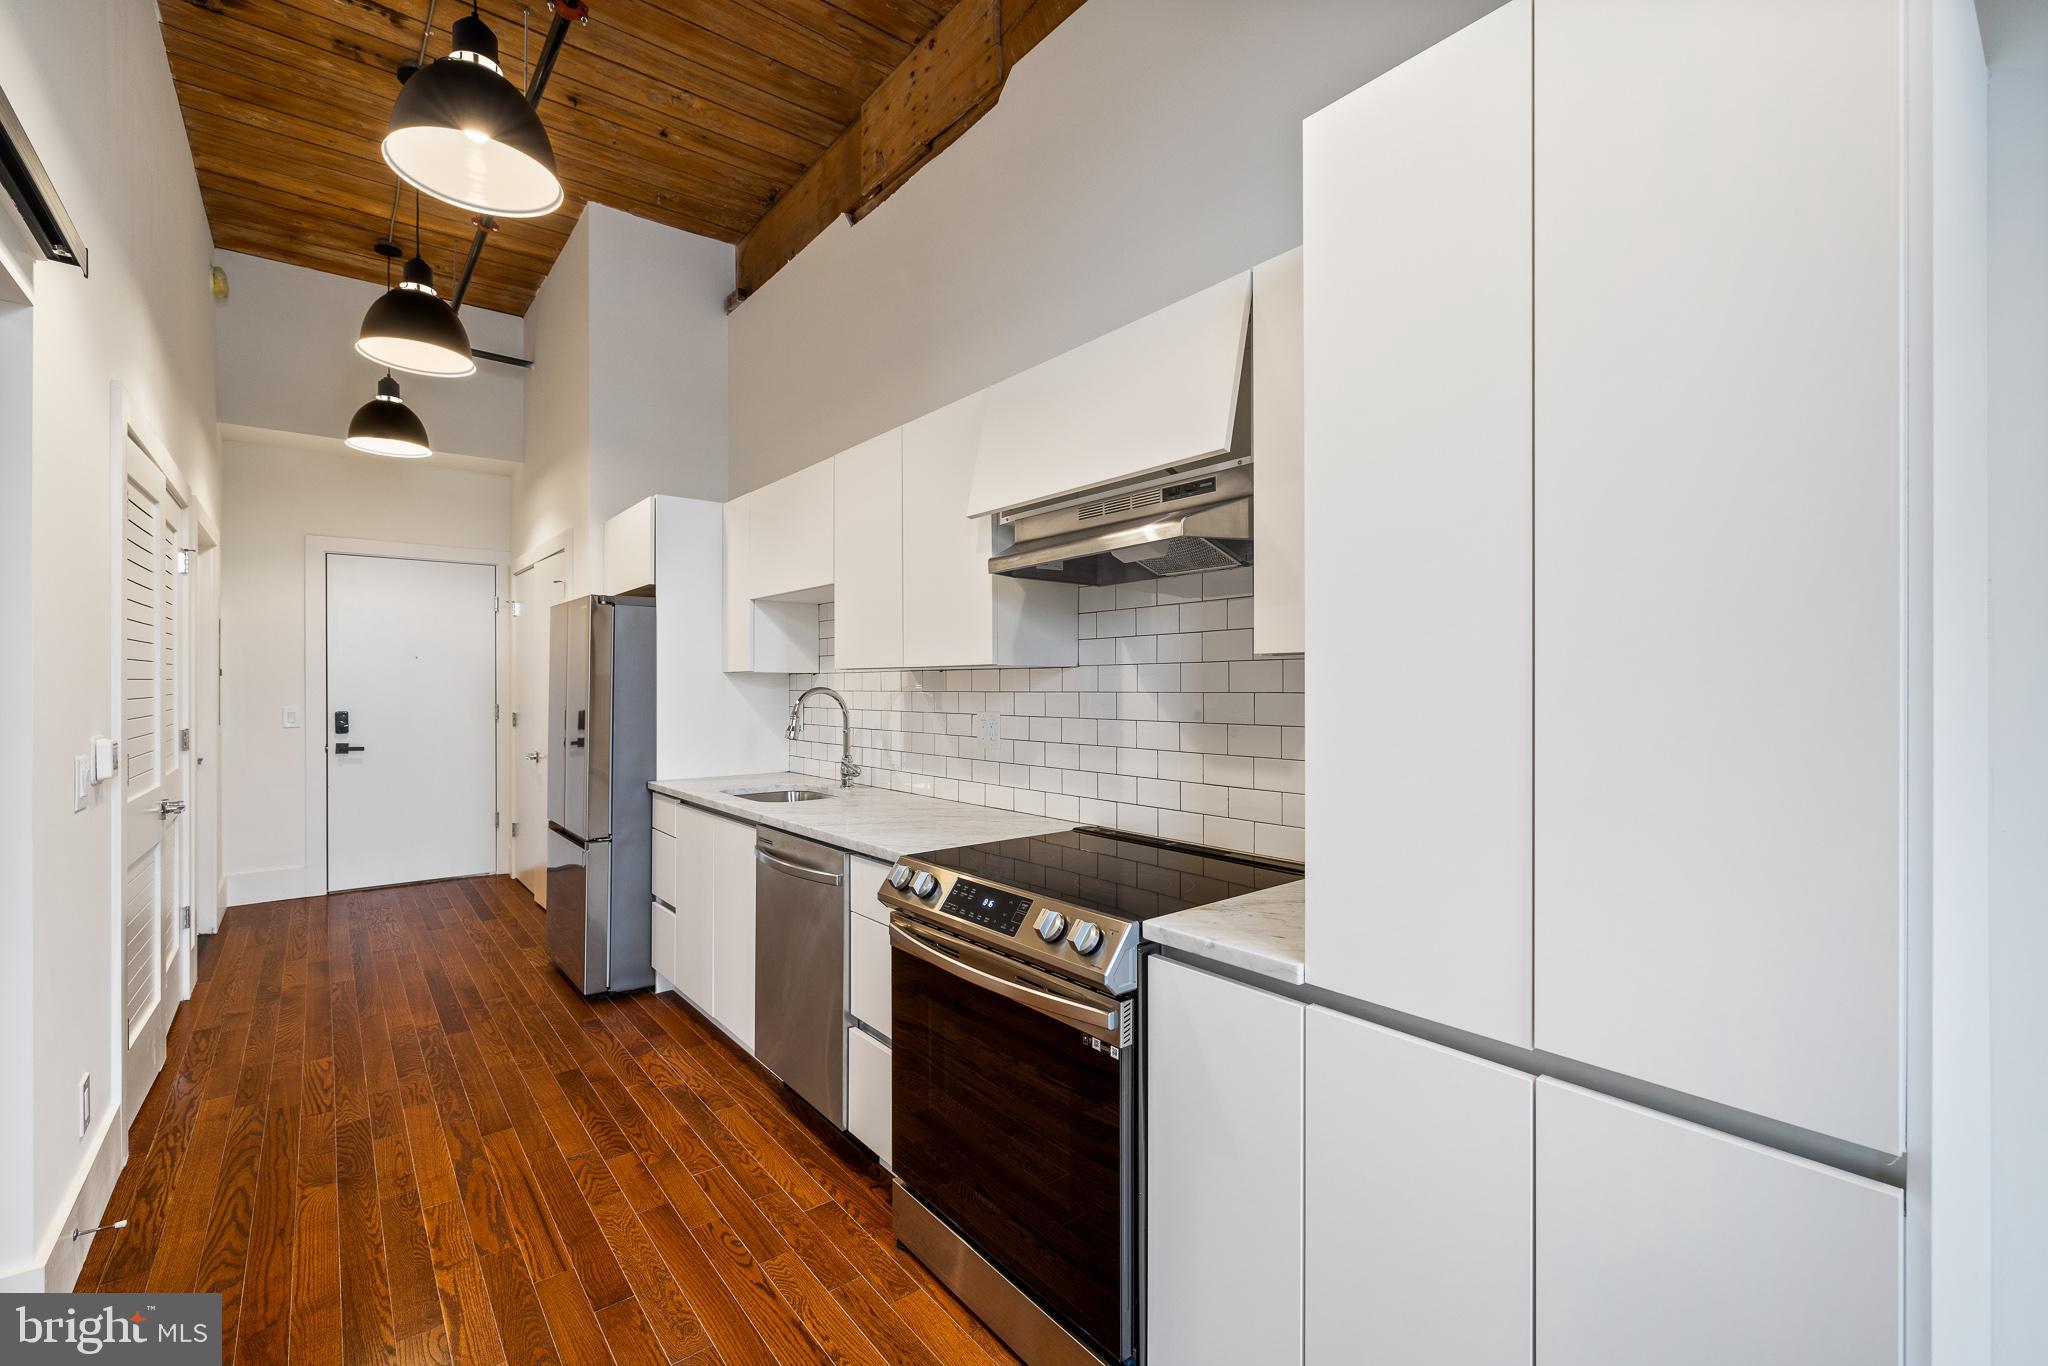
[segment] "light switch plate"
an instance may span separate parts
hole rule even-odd
[[[74,812],[85,810],[89,802],[91,788],[93,784],[92,761],[88,754],[74,757]]]
[[[282,729],[296,729],[301,727],[300,709],[295,706],[284,706],[282,710]]]

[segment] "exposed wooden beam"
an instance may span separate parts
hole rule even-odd
[[[780,270],[842,213],[858,222],[995,106],[1010,70],[1084,0],[960,0],[874,89],[851,124],[770,208],[738,244],[736,289],[727,307],[734,307]]]

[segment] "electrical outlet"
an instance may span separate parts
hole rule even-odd
[[[283,729],[295,729],[300,728],[300,709],[295,706],[284,706],[281,713]]]
[[[93,763],[89,754],[74,757],[74,781],[73,786],[74,812],[85,810],[89,802],[91,788],[93,784]]]
[[[1000,737],[998,714],[992,711],[974,713],[974,733],[981,748],[976,757],[984,759],[992,758]]]
[[[88,1073],[82,1078],[80,1090],[80,1121],[79,1136],[84,1137],[89,1133],[92,1121],[91,1075]]]

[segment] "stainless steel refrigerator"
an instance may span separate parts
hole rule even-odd
[[[655,755],[655,614],[653,598],[591,596],[554,605],[550,622],[548,850],[546,936],[551,959],[584,995],[651,987],[651,782]]]

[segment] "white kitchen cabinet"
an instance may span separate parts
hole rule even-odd
[[[608,519],[604,525],[598,592],[607,595],[633,594],[654,587],[656,580],[656,500],[647,498]]]
[[[891,1048],[857,1027],[848,1029],[847,1059],[848,1067],[847,1100],[848,1131],[872,1150],[886,1168],[892,1165],[891,1132]]]
[[[657,976],[657,985],[673,985],[673,974],[677,945],[677,916],[673,908],[656,899],[651,904],[651,954],[653,968]]]
[[[834,668],[842,670],[899,668],[904,662],[904,563],[900,543],[905,531],[901,429],[880,435],[834,457]]]
[[[987,394],[977,393],[909,423],[902,430],[901,578],[903,640],[900,661],[906,667],[1067,667],[1077,663],[1078,588],[1070,585],[991,575],[987,567],[992,551],[992,519],[968,515],[969,496]]]
[[[713,897],[714,1018],[750,1052],[754,1049],[756,1004],[755,995],[756,902],[755,887],[755,829],[752,825],[712,816],[707,839]]]
[[[1306,1027],[1306,1112],[1305,1339],[1309,1361],[1368,1361],[1420,1366],[1531,1363],[1534,1351],[1535,1100],[1532,1076],[1318,1007],[1308,1009]],[[1582,1358],[1567,1354],[1548,1358],[1581,1366]]]
[[[810,672],[817,668],[817,603],[830,598],[834,572],[834,486],[832,461],[826,460],[735,498],[724,504],[725,570],[724,656],[726,672]]]
[[[1337,895],[1310,893],[1306,925],[1306,969],[1313,984],[1525,1047],[1531,1040],[1531,159],[1531,0],[1508,3],[1304,122],[1304,475],[1310,599],[1307,704],[1324,774],[1308,791],[1308,861],[1349,871]],[[1261,535],[1259,577],[1271,544]],[[1615,796],[1640,803],[1642,787]]]
[[[1147,966],[1146,1018],[1148,1148],[1146,1358],[1181,1365],[1301,1361],[1303,1318],[1303,1005],[1155,956]]]
[[[892,1034],[891,984],[892,980],[887,911],[877,897],[891,866],[853,854],[849,860],[849,926],[848,935],[849,979],[849,1013],[874,1033],[886,1039]]]
[[[1539,1359],[1581,1366],[1728,1366],[1895,1366],[1899,1362],[1904,1218],[1900,1191],[1546,1078],[1537,1090],[1537,1334]]]
[[[1255,267],[1252,273],[1252,454],[1254,462],[1253,539],[1257,555],[1253,581],[1253,649],[1258,654],[1300,654],[1304,649],[1303,355],[1303,250],[1298,248]]]
[[[1252,280],[1242,273],[990,387],[966,511],[977,516],[1229,452],[1233,448]]]
[[[889,932],[887,924],[859,915],[850,916],[849,955],[849,1010],[854,1017],[885,1038],[892,1036],[891,983],[892,979]]]
[[[672,969],[664,973],[678,992],[706,1014],[717,1018],[716,979],[717,890],[715,874],[716,828],[733,823],[696,807],[678,804],[675,816],[676,833],[674,859],[675,946],[671,958]]]
[[[676,837],[656,827],[651,834],[651,888],[654,898],[673,907],[677,896],[676,861]]]
[[[1904,506],[1902,32],[1897,5],[1846,0],[1787,5],[1541,0],[1535,16],[1535,983],[1535,1046],[1889,1152],[1901,1149],[1900,952],[1906,854],[1907,701],[1926,681],[1907,674],[1910,566]],[[1468,410],[1497,385],[1466,362],[1456,389]],[[1466,856],[1504,846],[1493,830],[1465,822]],[[1360,177],[1377,201],[1403,201],[1408,188]],[[1368,685],[1357,692],[1368,720],[1385,709]],[[1309,827],[1336,836],[1328,810],[1314,810]],[[1472,981],[1473,957],[1459,953],[1446,965]],[[1369,755],[1342,768],[1373,781]]]

